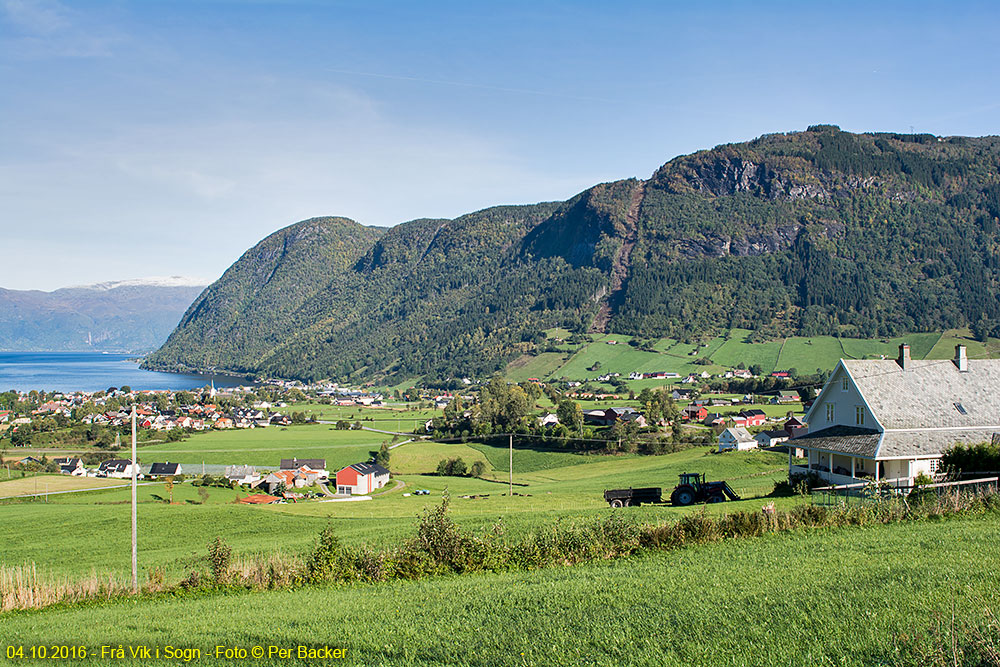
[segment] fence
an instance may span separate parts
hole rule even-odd
[[[813,488],[811,495],[812,503],[818,505],[848,505],[856,503],[877,502],[882,500],[905,497],[918,488],[923,492],[934,493],[941,495],[954,493],[963,494],[987,494],[1000,492],[1000,476],[974,479],[917,485],[912,484],[909,478],[886,480],[879,482],[857,483]]]

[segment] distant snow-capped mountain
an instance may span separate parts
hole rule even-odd
[[[111,281],[93,284],[73,286],[67,289],[82,289],[109,290],[122,287],[198,287],[203,288],[211,282],[198,278],[179,276],[170,276],[168,277],[149,277],[129,280]]]
[[[208,281],[178,276],[102,282],[98,284],[63,288],[48,292],[33,290],[11,290],[0,288],[0,351],[117,351],[143,354],[161,345],[189,306],[203,290]]]

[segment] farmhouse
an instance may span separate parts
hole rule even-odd
[[[703,405],[696,405],[692,404],[685,407],[682,412],[682,418],[692,421],[703,421],[708,415],[708,409]]]
[[[745,428],[739,427],[726,428],[719,436],[718,441],[718,452],[733,450],[742,451],[757,448],[758,443]]]
[[[75,476],[86,476],[87,472],[80,459],[67,458],[61,463],[57,462],[60,468],[60,473]]]
[[[584,420],[586,424],[605,426],[613,425],[617,421],[629,422],[634,421],[641,427],[646,426],[646,422],[644,416],[632,407],[612,407],[605,410],[592,410],[584,412]]]
[[[228,466],[225,471],[225,475],[228,480],[242,485],[255,485],[262,479],[255,468],[251,466]]]
[[[746,426],[750,427],[763,425],[767,418],[766,414],[763,410],[757,409],[741,410],[740,415],[744,417],[746,421]]]
[[[133,468],[135,468],[135,472],[138,476],[139,470],[138,464],[133,465],[130,460],[124,459],[113,459],[102,462],[98,469],[98,476],[117,478],[128,478],[132,476]]]
[[[909,346],[903,344],[896,360],[841,360],[807,415],[809,432],[790,441],[805,451],[809,464],[800,466],[789,461],[789,474],[815,472],[835,484],[851,483],[869,479],[909,485],[918,474],[936,474],[943,451],[956,444],[970,444],[990,441],[1000,430],[1000,360],[968,359],[965,346],[957,345],[953,360],[911,360]]]
[[[783,404],[792,403],[800,401],[799,394],[795,391],[779,391],[776,395],[771,398],[770,403],[775,404]]]
[[[307,468],[309,473],[318,475],[318,481],[325,482],[328,480],[329,474],[326,468],[326,463],[325,459],[300,459],[295,458],[291,459],[280,459],[280,470],[298,470],[304,467]]]
[[[358,463],[346,467],[337,472],[336,479],[337,493],[346,495],[359,494],[363,495],[385,486],[389,479],[389,470],[377,464],[365,463]]]
[[[302,468],[294,470],[281,470],[269,473],[261,482],[261,485],[268,487],[268,493],[276,493],[283,485],[286,490],[314,485],[318,478],[318,473],[303,466]]]
[[[788,433],[784,430],[767,430],[759,432],[755,437],[759,447],[769,447],[788,441],[789,437]]]
[[[181,475],[182,471],[181,465],[178,463],[162,462],[164,463],[152,463],[149,474],[150,477],[169,477]]]

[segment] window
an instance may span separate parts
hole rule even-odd
[[[939,469],[940,461],[937,459],[932,459],[929,463],[929,468],[931,473],[937,473]]]
[[[959,413],[963,415],[967,415],[968,414],[966,409],[965,408],[962,403],[958,402],[957,402],[953,404],[956,409]]]
[[[865,417],[865,410],[863,406],[856,406],[856,424],[860,426],[864,425]]]
[[[833,422],[834,418],[834,404],[828,403],[826,406],[826,418],[828,422]]]
[[[844,375],[841,380],[841,385],[842,391],[848,391],[849,385],[849,378],[845,375]]]

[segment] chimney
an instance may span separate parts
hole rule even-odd
[[[900,368],[905,371],[910,364],[910,346],[907,344],[900,344],[899,349],[899,355],[896,361]]]
[[[953,362],[960,372],[968,372],[968,364],[967,351],[965,345],[955,345],[955,355]]]

